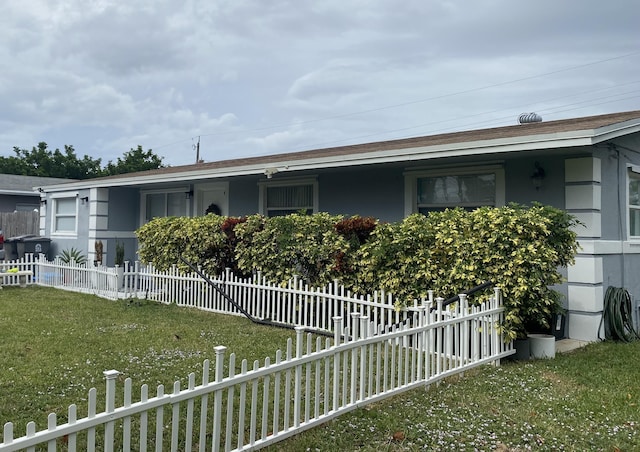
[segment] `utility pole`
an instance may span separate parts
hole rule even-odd
[[[198,136],[198,140],[196,146],[195,145],[196,151],[196,164],[201,163],[200,156],[200,136]]]

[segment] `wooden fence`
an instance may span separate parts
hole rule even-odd
[[[0,212],[0,230],[2,230],[5,238],[7,238],[29,234],[39,236],[40,220],[40,213],[37,211],[17,211],[15,212]]]
[[[277,442],[361,406],[425,385],[483,364],[496,363],[514,353],[510,344],[505,344],[497,328],[503,319],[504,311],[499,288],[484,303],[470,305],[466,295],[461,295],[459,302],[443,308],[443,299],[430,297],[400,311],[394,309],[392,296],[380,294],[369,297],[355,297],[336,284],[317,291],[294,281],[285,287],[270,284],[258,275],[246,281],[227,274],[215,280],[238,302],[255,316],[269,315],[296,327],[296,340],[289,340],[285,351],[277,351],[275,360],[236,363],[236,355],[226,356],[226,346],[216,346],[212,379],[209,360],[204,361],[199,385],[194,372],[189,375],[186,389],[176,382],[169,394],[161,384],[150,397],[148,385],[143,385],[134,396],[132,379],[124,380],[121,397],[117,395],[118,370],[105,371],[106,397],[104,412],[97,412],[96,388],[89,391],[85,418],[77,419],[78,405],[70,405],[62,424],[55,413],[49,415],[47,428],[38,430],[34,422],[27,424],[26,435],[16,437],[12,422],[5,423],[0,451],[31,450],[46,445],[48,451],[59,450],[189,450],[238,451],[258,449]],[[160,272],[136,265],[126,269],[124,286],[118,296],[142,296],[212,311],[239,314],[238,309],[223,302],[223,297],[195,276]],[[91,276],[99,274],[99,268],[80,269],[27,256],[17,268],[35,271],[32,283],[91,291],[103,283]],[[332,332],[332,338],[324,338],[304,332],[308,326]],[[116,272],[108,270],[102,286],[109,286]],[[111,299],[116,291],[105,291],[102,295]]]

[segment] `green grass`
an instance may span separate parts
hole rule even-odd
[[[272,450],[285,451],[416,451],[420,450],[491,451],[495,450],[574,451],[640,451],[640,342],[625,344],[607,342],[594,344],[550,360],[505,363],[500,367],[487,367],[466,374],[464,378],[454,378],[425,390],[416,390],[358,410],[343,416],[319,428],[308,431],[275,446]]]
[[[0,291],[0,426],[8,421],[15,422],[14,435],[23,436],[27,421],[34,420],[40,429],[45,427],[47,413],[54,412],[64,420],[70,403],[78,403],[79,416],[86,415],[87,391],[94,386],[98,391],[99,410],[104,403],[104,370],[115,369],[123,373],[118,383],[121,390],[123,378],[132,377],[135,400],[142,384],[148,384],[151,395],[159,383],[165,385],[165,393],[172,393],[174,381],[180,380],[182,388],[186,387],[188,373],[196,372],[196,384],[200,384],[203,360],[212,360],[211,380],[213,376],[214,346],[227,345],[227,354],[236,353],[238,367],[241,359],[248,359],[250,368],[255,358],[263,362],[268,355],[273,361],[277,349],[285,349],[287,338],[294,338],[294,331],[255,325],[241,317],[228,316],[148,302],[110,301],[91,296],[38,287],[24,289],[6,288]]]
[[[290,451],[395,451],[442,450],[629,451],[640,450],[640,344],[598,343],[548,361],[505,363],[500,367],[486,367],[444,382],[356,410],[322,426],[275,445],[267,450]],[[241,318],[145,302],[112,302],[89,296],[35,287],[26,289],[6,288],[0,292],[0,423],[14,421],[16,435],[22,435],[27,421],[35,420],[40,428],[46,426],[46,413],[54,411],[63,419],[69,404],[78,403],[81,417],[89,388],[96,387],[100,404],[104,398],[103,370],[116,369],[133,380],[135,398],[141,383],[149,384],[152,394],[158,384],[164,384],[167,392],[172,392],[172,381],[180,380],[184,388],[188,372],[195,372],[198,384],[204,358],[214,359],[214,346],[225,345],[240,358],[263,361],[267,355],[273,359],[278,348],[283,349],[294,332],[255,325]]]

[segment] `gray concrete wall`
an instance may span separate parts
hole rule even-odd
[[[140,213],[140,194],[138,188],[117,187],[109,188],[108,224],[109,230],[118,231],[134,231],[139,227]]]
[[[333,214],[369,216],[377,218],[383,221],[400,221],[404,215],[404,180],[402,168],[385,168],[378,166],[371,166],[352,169],[338,169],[331,172],[321,173],[318,178],[319,192],[319,210]]]

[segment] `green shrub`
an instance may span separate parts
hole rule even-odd
[[[151,263],[159,270],[165,270],[175,265],[186,272],[189,268],[179,260],[181,256],[191,263],[200,265],[205,272],[211,275],[220,274],[226,267],[231,266],[230,260],[228,239],[221,227],[227,218],[215,215],[208,215],[199,217],[174,217],[156,218],[135,231],[139,242],[139,256],[142,262]]]
[[[426,215],[414,214],[397,223],[379,223],[373,218],[332,216],[326,213],[311,215],[296,214],[272,218],[256,215],[240,218],[211,215],[193,218],[158,218],[137,230],[140,258],[145,262],[151,262],[160,270],[179,263],[179,255],[201,266],[210,274],[218,274],[228,267],[237,273],[247,275],[259,270],[269,280],[282,285],[296,275],[313,286],[322,286],[337,279],[356,293],[366,294],[382,289],[395,295],[399,307],[426,296],[430,288],[443,297],[455,295],[487,281],[492,281],[502,289],[507,313],[503,328],[508,340],[532,325],[547,326],[551,316],[561,308],[560,295],[549,287],[563,282],[558,268],[572,263],[577,249],[576,234],[570,229],[577,221],[564,211],[551,207],[538,205],[528,208],[516,204],[498,208],[483,207],[471,212],[458,208]]]
[[[270,218],[266,218],[258,215],[248,217],[246,222],[237,225],[235,229],[238,239],[235,251],[239,269],[246,273],[257,270],[269,279],[278,283],[284,283],[294,276],[298,276],[314,286],[323,285],[332,281],[336,274],[335,269],[336,256],[341,252],[345,252],[349,249],[346,239],[337,233],[334,226],[343,217],[330,215],[326,213],[320,213],[313,215],[295,214]]]
[[[371,240],[359,250],[363,272],[361,290],[368,291],[377,286],[395,294],[400,305],[404,305],[425,296],[428,289],[432,289],[439,295],[445,297],[456,295],[485,281],[492,281],[502,289],[507,313],[503,327],[507,338],[513,338],[531,324],[546,328],[552,314],[561,310],[560,295],[549,287],[563,282],[558,268],[572,263],[577,249],[576,234],[569,229],[577,221],[564,211],[550,207],[537,205],[530,208],[514,205],[499,208],[484,207],[471,212],[458,209],[434,212],[426,216],[415,214],[398,223],[380,226],[373,232]]]

